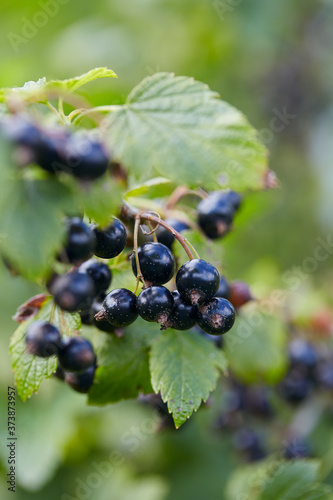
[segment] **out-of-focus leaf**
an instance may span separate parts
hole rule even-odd
[[[225,350],[227,358],[229,362],[231,371],[241,380],[246,383],[264,382],[273,384],[278,382],[285,372],[287,361],[286,350],[285,348],[287,337],[286,327],[282,320],[267,314],[256,308],[250,308],[246,313],[244,312],[237,317],[233,329],[224,337],[225,341]]]

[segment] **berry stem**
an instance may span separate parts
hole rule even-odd
[[[157,226],[160,225],[170,232],[178,241],[182,246],[187,254],[190,260],[192,260],[195,258],[191,250],[192,249],[197,258],[199,258],[198,254],[193,247],[186,238],[185,238],[171,226],[164,221],[157,217],[149,213],[143,212],[139,212],[135,217],[135,224],[140,224],[140,219],[144,219],[148,221],[152,221],[157,223]],[[134,234],[134,245],[136,239]]]
[[[173,192],[169,198],[166,204],[166,209],[168,210],[172,210],[177,203],[178,203],[181,198],[187,195],[194,195],[199,197],[203,199],[203,198],[207,197],[207,193],[200,189],[196,190],[192,190],[188,188],[185,186],[178,186]]]
[[[139,230],[141,217],[138,214],[135,218],[135,222],[133,239],[134,239],[133,245],[133,249],[135,257],[137,270],[137,281],[135,291],[134,293],[136,293],[138,289],[140,281],[142,281],[145,289],[147,287],[141,270],[138,254],[138,232]]]

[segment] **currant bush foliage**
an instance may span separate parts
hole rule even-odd
[[[93,108],[78,91],[82,86],[99,78],[117,77],[113,71],[106,68],[97,68],[81,76],[62,81],[41,79],[37,82],[29,82],[22,87],[0,90],[0,119],[18,106],[24,110],[24,117],[37,116],[39,128],[59,126],[68,131],[85,131],[102,141],[112,160],[111,170],[94,182],[82,182],[63,173],[52,175],[33,164],[17,169],[12,149],[6,144],[0,143],[1,166],[0,217],[1,253],[11,268],[24,277],[45,285],[54,269],[59,270],[63,264],[57,261],[65,240],[63,218],[69,215],[85,215],[86,220],[103,228],[129,204],[139,210],[155,211],[164,216],[167,200],[179,185],[192,190],[216,190],[227,188],[241,191],[265,188],[267,154],[254,129],[240,112],[224,101],[206,85],[189,78],[162,72],[147,78],[134,89],[123,105],[107,105]],[[214,389],[220,372],[225,372],[227,364],[225,355],[206,337],[196,330],[160,332],[158,325],[145,323],[140,319],[117,336],[95,331],[93,341],[98,361],[94,382],[88,396],[89,405],[102,405],[137,396],[141,393],[160,392],[174,418],[177,427],[184,423]],[[18,393],[24,401],[37,391],[43,379],[49,378],[58,366],[56,357],[41,359],[26,353],[24,338],[31,319],[22,322],[11,339],[10,350]],[[61,311],[47,295],[35,318],[51,322],[59,328],[62,335],[70,336],[81,327],[79,315]],[[207,241],[198,230],[187,230],[186,237],[198,245],[202,258],[212,258],[213,264],[221,268],[222,243],[213,241],[207,254]],[[108,262],[121,287],[130,282],[135,288],[135,278],[131,275],[128,255],[124,253]],[[242,373],[240,364],[227,349],[228,361]],[[173,244],[179,265],[184,264],[184,254]],[[262,345],[263,334],[258,341],[254,330],[252,342]],[[64,111],[64,101],[71,110],[67,115]],[[253,367],[251,378],[257,376]]]

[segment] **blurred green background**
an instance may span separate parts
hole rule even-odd
[[[275,287],[288,288],[290,284],[285,275],[299,265],[303,272],[321,237],[325,240],[332,234],[333,144],[333,4],[331,0],[278,0],[239,0],[130,0],[33,1],[14,0],[0,3],[0,86],[22,86],[24,82],[42,77],[61,79],[82,73],[96,66],[108,66],[118,74],[118,80],[103,80],[87,86],[87,93],[97,105],[120,102],[140,80],[156,71],[170,71],[205,81],[225,99],[245,113],[270,151],[270,167],[277,173],[281,186],[273,191],[247,194],[243,210],[235,223],[235,231],[224,240],[226,275],[232,279],[246,279],[259,295]],[[222,498],[227,478],[237,461],[228,439],[214,432],[209,425],[219,403],[221,387],[212,398],[217,404],[203,409],[177,433],[171,430],[155,433],[160,424],[152,410],[135,402],[126,402],[102,409],[87,408],[83,397],[62,386],[56,379],[43,384],[39,395],[24,405],[17,401],[19,484],[16,499],[60,499],[65,494],[98,500],[141,498],[146,500]],[[11,319],[18,305],[39,289],[18,278],[14,279],[2,268],[1,275],[1,418],[5,416],[7,385],[13,382],[8,353],[8,340],[16,325]],[[332,259],[331,255],[304,274],[292,291],[296,298],[311,288],[310,299],[332,305],[333,286]],[[94,485],[87,494],[84,484],[95,469],[108,459],[112,450],[119,452],[112,476]],[[1,498],[7,498],[6,485],[0,483]],[[2,446],[1,452],[6,459],[6,450]]]

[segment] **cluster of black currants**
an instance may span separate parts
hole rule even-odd
[[[176,275],[176,282],[177,290],[171,292],[163,285],[171,280],[175,273],[175,261],[170,249],[161,243],[154,242],[142,245],[132,257],[132,267],[134,275],[140,277],[144,284],[144,288],[138,297],[128,289],[116,289],[107,294],[103,303],[103,310],[96,316],[96,320],[106,320],[116,328],[122,328],[134,322],[139,315],[146,321],[159,323],[162,329],[172,328],[176,330],[187,330],[193,327],[198,323],[202,330],[213,335],[225,334],[233,326],[235,319],[235,309],[228,300],[216,296],[220,283],[219,273],[213,265],[201,259],[193,259],[181,266]]]
[[[0,120],[0,130],[5,138],[16,147],[16,158],[21,165],[35,163],[47,172],[54,174],[64,172],[84,181],[91,181],[105,174],[110,163],[110,157],[99,139],[87,132],[72,132],[62,128],[42,129],[30,119],[20,115],[9,115]]]
[[[58,357],[59,365],[57,372],[76,392],[86,393],[92,385],[96,368],[96,356],[92,345],[88,339],[79,336],[62,338],[58,328],[51,324],[43,321],[35,321],[28,327],[25,339],[26,343],[26,351],[30,354],[43,358],[47,358],[55,355]]]
[[[48,284],[49,290],[53,296],[55,302],[60,308],[69,312],[80,312],[83,323],[92,324],[96,313],[101,309],[106,290],[111,286],[112,274],[108,264],[99,260],[90,259],[93,254],[104,259],[110,259],[119,255],[125,247],[127,238],[127,231],[122,222],[115,218],[109,226],[102,229],[95,226],[89,227],[79,216],[67,220],[66,237],[66,243],[59,257],[62,262],[74,264],[77,268],[63,275],[57,275],[52,277]],[[107,328],[111,332],[109,325],[99,322],[97,326],[101,329]]]
[[[300,338],[296,338],[288,345],[289,365],[288,372],[279,386],[278,390],[281,397],[290,403],[295,404],[302,403],[312,394],[314,389],[320,389],[326,391],[333,391],[333,352],[326,349],[322,351],[310,342]]]

